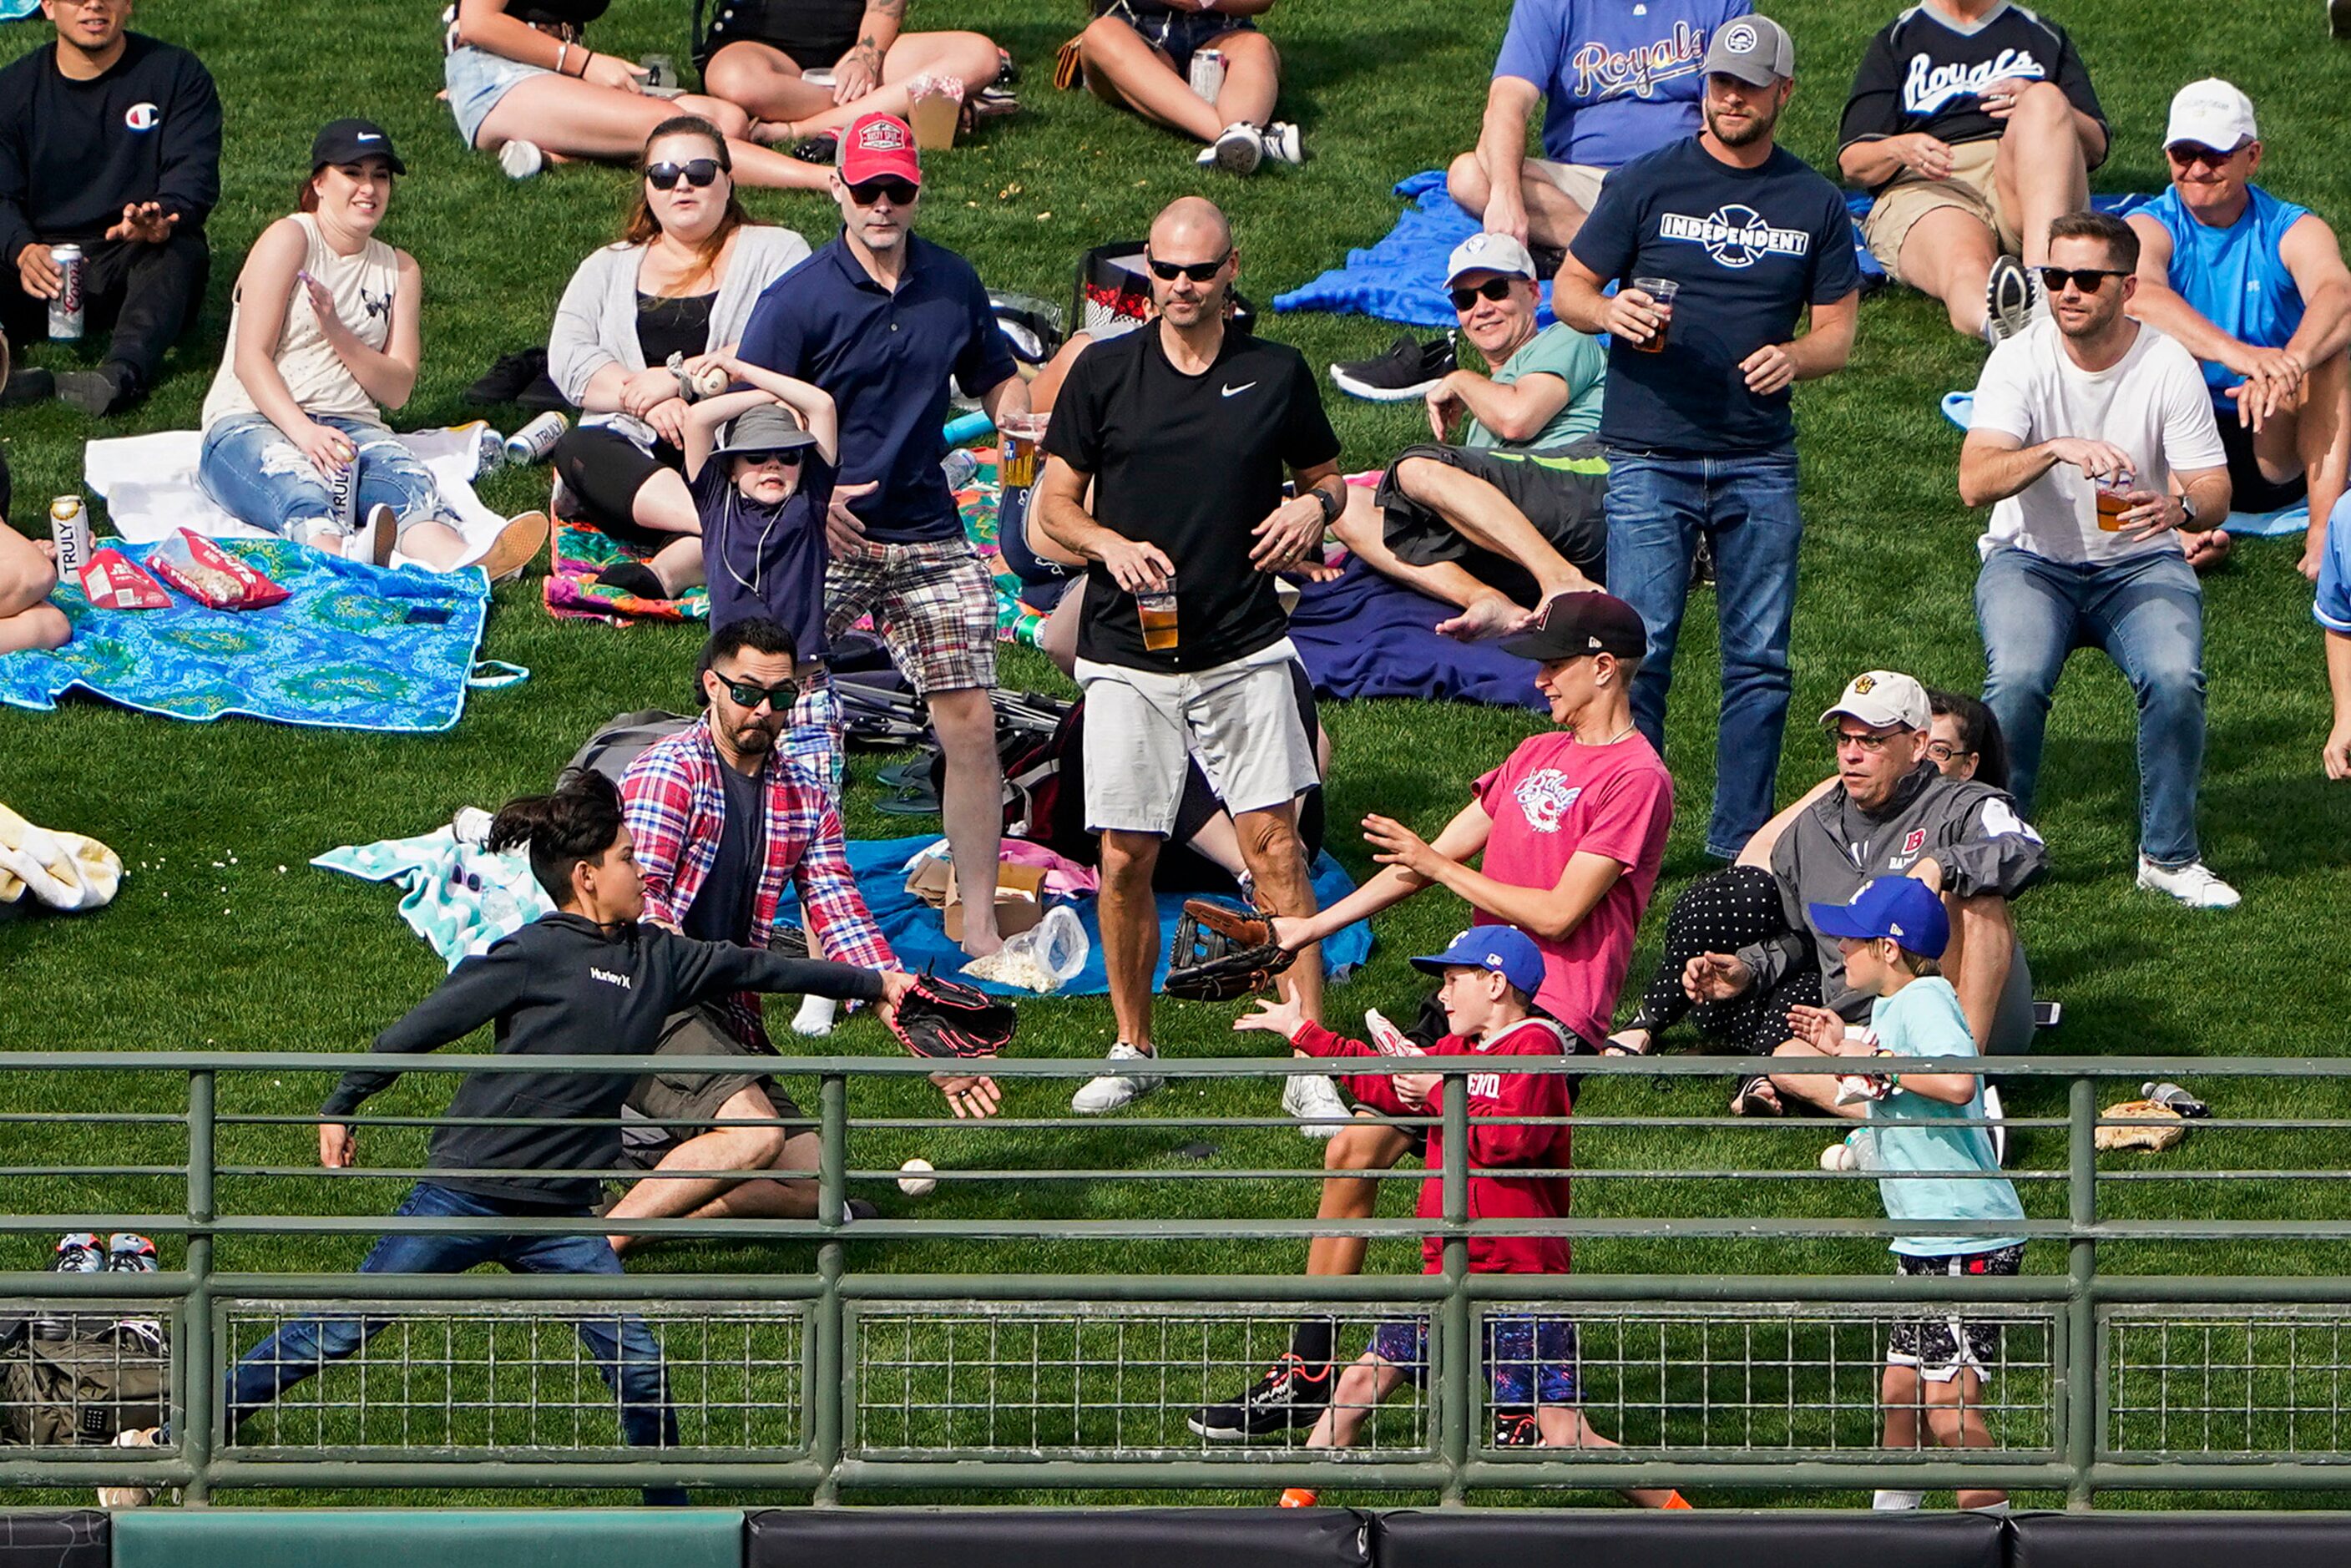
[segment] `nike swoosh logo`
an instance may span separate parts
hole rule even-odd
[[[1222,389],[1222,396],[1228,398],[1254,387],[1258,382],[1252,382],[1238,386],[1226,385]]]

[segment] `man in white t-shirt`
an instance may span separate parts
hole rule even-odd
[[[2039,270],[2053,316],[1996,347],[1980,377],[1959,473],[1959,496],[1968,506],[1993,505],[1975,598],[1990,669],[1985,695],[2010,747],[2011,794],[2031,813],[2050,698],[2074,648],[2099,646],[2120,666],[2137,699],[2140,799],[2138,884],[2199,908],[2234,908],[2240,895],[2200,862],[2194,815],[2205,736],[2200,589],[2176,535],[2180,528],[2210,528],[2227,515],[2231,493],[2225,456],[2198,362],[2179,343],[2126,316],[2141,247],[2131,226],[2112,216],[2079,212],[2051,224],[2049,263]]]

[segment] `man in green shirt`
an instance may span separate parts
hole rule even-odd
[[[1562,324],[1537,330],[1537,270],[1525,246],[1507,235],[1481,233],[1463,241],[1448,260],[1447,285],[1460,321],[1460,338],[1484,359],[1487,374],[1458,369],[1433,384],[1425,397],[1435,440],[1400,452],[1374,492],[1354,486],[1336,530],[1339,539],[1374,569],[1460,610],[1436,629],[1468,640],[1510,630],[1541,602],[1561,592],[1595,590],[1604,573],[1606,463],[1595,437],[1603,403],[1606,358],[1594,340]],[[1460,419],[1467,422],[1457,443],[1447,438]]]

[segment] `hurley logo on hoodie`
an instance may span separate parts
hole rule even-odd
[[[631,978],[624,975],[592,967],[588,971],[590,978],[625,989],[632,989]]]

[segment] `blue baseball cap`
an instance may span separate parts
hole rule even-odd
[[[1814,929],[1824,936],[1868,940],[1891,938],[1906,950],[1934,959],[1940,956],[1949,943],[1949,919],[1940,897],[1916,878],[1886,874],[1864,884],[1845,904],[1809,904],[1808,914]]]
[[[1458,934],[1442,954],[1410,958],[1411,967],[1426,973],[1439,973],[1453,967],[1476,967],[1502,975],[1513,988],[1531,998],[1541,988],[1546,974],[1543,956],[1531,937],[1515,927],[1500,925],[1474,925]]]

